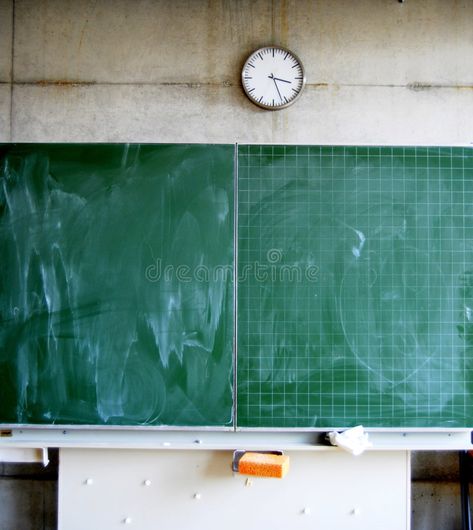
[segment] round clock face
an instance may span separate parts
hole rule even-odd
[[[246,94],[252,102],[266,109],[275,110],[289,106],[297,100],[301,94],[305,84],[305,76],[302,64],[297,56],[284,48],[272,46],[268,46],[257,50],[251,54],[243,66],[242,75],[242,84]]]

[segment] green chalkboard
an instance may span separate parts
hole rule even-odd
[[[233,262],[233,146],[186,145],[17,145],[0,146],[0,424],[71,424],[114,425],[231,426],[233,421],[232,361],[233,357],[233,280],[228,272]]]
[[[341,428],[361,424],[370,427],[472,427],[473,419],[473,148],[269,146],[238,146],[238,161],[232,145],[13,145],[0,146],[0,424],[297,428]],[[235,244],[238,258],[236,287],[233,282]],[[237,332],[236,370],[233,364],[234,328]]]
[[[243,427],[347,427],[360,424],[371,427],[471,427],[473,423],[473,149],[467,148],[335,147],[298,146],[239,146],[238,165],[238,426]]]

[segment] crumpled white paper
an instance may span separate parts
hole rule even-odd
[[[364,432],[364,427],[360,425],[344,431],[340,433],[336,432],[330,432],[328,436],[331,444],[339,447],[356,456],[361,454],[368,448],[373,446],[369,439],[368,433]]]

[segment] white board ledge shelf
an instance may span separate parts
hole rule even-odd
[[[271,449],[314,451],[333,451],[338,449],[324,443],[326,431],[301,431],[248,429],[235,431],[154,429],[98,428],[71,427],[51,428],[43,428],[31,426],[22,426],[9,429],[3,428],[0,440],[0,450],[7,448],[36,448],[41,447],[135,449],[191,449],[200,450]],[[372,446],[368,451],[413,450],[464,450],[473,449],[471,430],[464,429],[444,430],[391,430],[367,429]]]

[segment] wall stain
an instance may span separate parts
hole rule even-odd
[[[95,0],[92,7],[90,15],[86,16],[86,18],[81,30],[79,44],[78,48],[78,52],[80,53],[83,41],[85,34],[89,21],[90,18],[93,18],[97,5],[97,0]]]
[[[110,82],[84,81],[63,79],[55,80],[47,80],[43,79],[35,81],[18,81],[11,83],[8,81],[0,81],[0,85],[34,86],[47,87],[62,87],[66,88],[92,86],[149,86],[180,87],[192,89],[211,88],[226,88],[241,87],[241,82],[233,82],[228,79],[222,81],[208,82]],[[343,83],[339,84],[335,83],[320,82],[318,83],[306,83],[305,87],[311,89],[332,89],[337,90],[341,88],[399,88],[414,91],[443,90],[473,90],[473,84],[440,84],[415,82],[406,84],[395,84]]]
[[[288,28],[287,5],[286,0],[272,0],[272,18],[271,22],[272,40],[274,44],[278,44],[287,48],[288,42]]]
[[[85,86],[96,85],[99,83],[93,82],[89,82],[69,80],[40,80],[30,83],[16,83],[22,85],[33,85],[43,87],[55,86],[56,87],[70,88],[80,86]]]
[[[458,84],[449,85],[447,84],[441,84],[422,82],[414,82],[406,85],[405,86],[407,89],[415,91],[420,91],[440,89],[450,89],[469,90],[473,90],[473,84],[464,84],[466,85]]]

